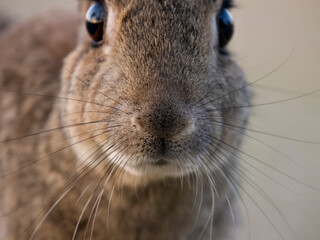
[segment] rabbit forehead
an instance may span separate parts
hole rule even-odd
[[[103,2],[107,5],[112,5],[118,9],[125,8],[134,3],[145,4],[154,3],[154,2],[165,5],[176,4],[178,4],[188,6],[207,7],[212,5],[213,3],[216,7],[216,8],[218,12],[221,7],[227,8],[231,8],[233,4],[233,0],[95,0],[98,2]],[[93,0],[79,0],[79,3],[81,12],[85,13],[88,8],[90,4],[92,4]]]
[[[148,3],[152,2],[156,2],[160,4],[166,5],[174,3],[177,4],[184,4],[188,5],[192,4],[197,5],[209,4],[216,3],[221,3],[227,0],[105,0],[106,3],[112,3],[118,6],[123,7],[131,4],[134,2],[138,2],[143,3],[148,2]]]
[[[232,2],[232,0],[154,0],[152,1],[156,1],[160,3],[164,3],[175,2],[191,2],[206,3],[213,2],[218,4],[222,4],[224,2]],[[111,2],[123,5],[127,4],[133,1],[134,0],[105,0],[105,2]],[[138,0],[136,1],[140,1],[142,0]],[[151,1],[153,0],[148,0]],[[92,0],[88,0],[90,1]]]
[[[121,9],[114,6],[110,6],[108,15],[110,16],[110,9],[114,14],[113,30],[107,25],[106,37],[107,39],[106,43],[102,49],[105,55],[112,55],[112,63],[124,80],[132,79],[135,84],[138,78],[142,85],[147,83],[150,85],[153,79],[161,79],[163,84],[167,79],[172,86],[173,82],[181,88],[184,83],[188,82],[187,79],[195,79],[196,82],[198,75],[207,74],[208,68],[213,69],[216,64],[216,52],[215,45],[217,32],[217,28],[212,27],[216,25],[215,8],[213,1],[205,1],[212,4],[205,6],[200,4],[196,4],[196,1],[176,1],[170,0],[166,5],[163,1],[149,0],[134,0],[125,7]],[[203,2],[203,0],[196,0]]]
[[[187,53],[191,55],[211,52],[210,48],[211,46],[212,34],[216,35],[218,33],[213,31],[212,25],[217,23],[212,22],[212,17],[215,16],[214,6],[212,3],[210,7],[198,4],[194,1],[168,1],[168,4],[163,4],[164,1],[138,0],[140,1],[132,1],[132,5],[128,5],[126,9],[118,12],[116,34],[117,36],[114,45],[118,52],[124,51],[127,58],[131,56],[135,57],[138,53],[142,56],[149,57],[155,55],[159,57],[164,56],[173,56],[177,53]],[[140,4],[144,1],[146,4]]]
[[[153,2],[151,1],[157,2],[161,4],[169,4],[173,3],[180,4],[192,4],[200,6],[201,5],[207,6],[209,3],[209,5],[213,3],[217,5],[219,8],[223,6],[223,7],[228,8],[232,7],[233,3],[233,0],[147,0],[146,2]],[[106,3],[111,3],[117,6],[122,7],[120,6],[124,7],[130,4],[135,1],[139,2],[145,2],[143,0],[105,0]],[[102,1],[104,0],[100,0]]]

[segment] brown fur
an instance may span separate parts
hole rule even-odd
[[[5,239],[27,239],[34,234],[34,239],[71,239],[78,222],[76,239],[90,238],[92,219],[95,214],[94,204],[101,198],[92,233],[93,239],[125,240],[164,240],[233,239],[233,223],[228,203],[233,202],[235,192],[228,181],[236,181],[232,170],[236,167],[235,153],[241,142],[241,134],[228,128],[227,123],[244,127],[248,116],[248,109],[231,107],[249,103],[248,91],[244,89],[227,96],[223,96],[246,84],[242,72],[228,56],[219,53],[211,27],[211,16],[219,10],[220,3],[207,0],[177,1],[142,1],[108,1],[108,6],[113,8],[116,14],[114,33],[105,44],[111,46],[111,51],[106,54],[103,47],[91,48],[89,37],[84,37],[73,52],[65,59],[62,68],[62,60],[76,44],[77,18],[60,12],[44,15],[12,28],[0,39],[0,83],[1,89],[19,91],[19,95],[2,90],[0,108],[2,114],[0,139],[9,139],[48,129],[79,124],[75,127],[68,127],[26,138],[1,143],[1,159],[0,174],[4,175],[21,168],[33,161],[37,161],[36,165],[30,166],[0,180],[2,192],[1,203],[1,213],[7,214],[1,221],[0,236]],[[82,182],[78,179],[65,186],[90,160],[94,162],[84,170]],[[148,162],[166,158],[166,165],[148,169]],[[21,92],[36,93],[64,98],[31,96]],[[127,167],[136,168],[141,165],[140,175],[133,174]],[[80,9],[85,13],[89,1],[81,1]],[[37,227],[51,206],[55,206],[42,224]],[[219,140],[234,146],[226,151]],[[67,193],[58,205],[53,204],[63,193]],[[88,202],[88,206],[81,219],[80,214]],[[118,152],[115,159],[109,152]],[[214,219],[210,220],[214,205]],[[59,81],[60,68],[63,75]],[[215,124],[211,119],[217,119]]]

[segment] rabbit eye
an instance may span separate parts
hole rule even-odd
[[[231,39],[233,35],[234,29],[234,24],[232,14],[226,9],[222,9],[222,10],[220,13],[218,22],[219,32],[219,46],[220,48],[224,48],[228,43]]]
[[[104,31],[106,15],[104,6],[100,3],[96,2],[89,8],[86,14],[86,27],[89,34],[93,40],[94,45],[95,44],[100,44],[103,40],[104,35]]]

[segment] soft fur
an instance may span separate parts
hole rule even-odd
[[[121,1],[109,0],[105,6],[114,12],[113,27],[102,46],[92,47],[91,42],[77,16],[59,11],[49,13],[11,27],[0,36],[0,84],[1,138],[0,165],[1,208],[0,239],[72,239],[73,235],[78,239],[141,240],[157,240],[234,239],[234,222],[232,216],[236,209],[234,202],[236,177],[234,173],[237,165],[236,154],[241,142],[241,130],[245,127],[249,112],[247,108],[236,107],[249,104],[249,97],[242,72],[229,56],[219,52],[217,40],[217,31],[212,20],[220,10],[223,1],[201,0],[145,0]],[[80,1],[82,20],[91,1]],[[77,44],[76,32],[79,28],[81,33]],[[61,60],[69,53],[63,64]],[[230,126],[240,127],[235,131]]]

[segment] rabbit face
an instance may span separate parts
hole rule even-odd
[[[222,9],[221,2],[209,1],[151,1],[108,1],[100,4],[105,10],[104,34],[100,42],[92,42],[91,36],[85,36],[75,51],[66,58],[61,93],[79,101],[71,101],[60,106],[62,114],[71,115],[68,119],[62,118],[65,125],[77,125],[64,130],[69,137],[81,142],[73,147],[80,159],[86,159],[82,156],[91,149],[95,155],[96,161],[122,169],[134,175],[157,177],[179,176],[198,171],[213,171],[235,152],[232,148],[228,150],[227,144],[237,149],[241,139],[238,134],[230,133],[226,124],[232,124],[241,127],[245,126],[248,115],[248,109],[236,107],[248,103],[248,90],[240,88],[246,84],[241,71],[224,51],[219,50],[217,18]],[[88,9],[88,3],[84,2],[81,8]],[[84,133],[90,138],[83,140]]]

